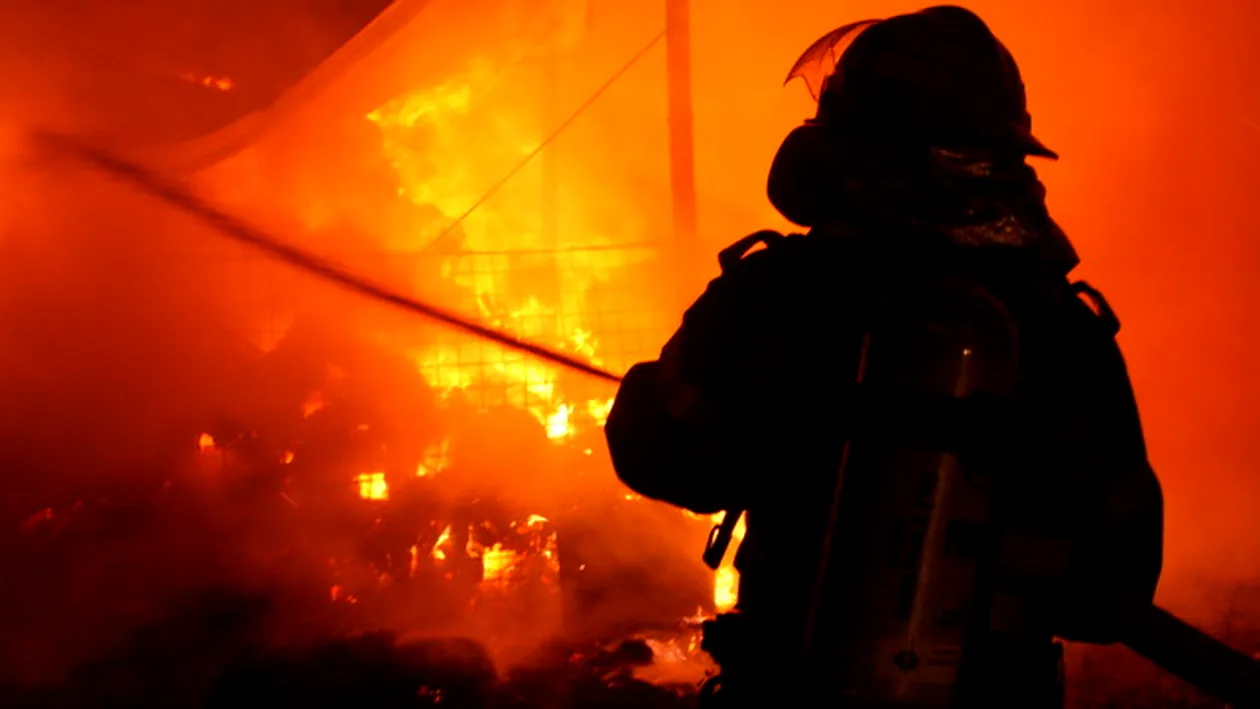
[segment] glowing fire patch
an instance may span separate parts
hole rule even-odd
[[[546,424],[548,438],[549,437],[552,441],[566,438],[573,435],[574,431],[570,421],[574,408],[571,404],[560,404],[554,413],[548,416]]]
[[[388,486],[384,472],[373,472],[358,475],[356,479],[358,484],[360,497],[367,500],[388,500]]]
[[[450,452],[451,444],[449,439],[445,439],[439,443],[428,446],[423,456],[422,461],[418,464],[416,473],[417,477],[426,477],[442,472],[450,465]]]
[[[607,419],[612,407],[614,400],[612,397],[605,400],[594,399],[587,402],[587,410],[596,425],[602,427],[606,424]]]
[[[507,580],[512,571],[519,562],[521,558],[519,554],[511,550],[503,549],[501,544],[496,544],[491,548],[484,551],[481,555],[483,566],[483,582],[490,583],[497,583]]]
[[[303,417],[308,418],[325,407],[325,401],[322,392],[316,391],[309,395],[302,405]]]
[[[227,77],[203,76],[198,76],[189,72],[180,76],[182,80],[216,90],[226,92],[232,90],[234,83],[231,78]]]
[[[201,452],[206,452],[212,450],[217,446],[215,440],[209,433],[203,433],[199,435],[198,443],[198,447]]]
[[[430,553],[431,557],[438,561],[444,561],[447,557],[446,553],[443,548],[448,545],[452,531],[451,527],[447,526],[441,534]]]
[[[333,585],[330,589],[329,595],[332,602],[343,602],[351,604],[358,603],[358,599],[347,593],[345,589],[339,585]]]
[[[746,517],[741,516],[733,531],[731,547],[715,575],[713,597],[715,609],[720,613],[729,611],[735,607],[738,599],[739,574],[733,566],[735,554],[746,533]],[[724,518],[725,513],[720,513],[712,516],[715,524],[720,524]]]
[[[523,176],[495,193],[493,201],[482,204],[487,188],[538,146],[539,136],[531,123],[502,106],[502,67],[476,61],[467,73],[393,99],[365,116],[380,133],[384,153],[398,177],[398,197],[444,216],[418,228],[394,231],[395,247],[408,251],[426,247],[445,235],[450,220],[460,214],[461,247],[476,255],[468,257],[447,256],[438,272],[471,296],[483,324],[526,340],[545,342],[601,367],[598,340],[584,322],[586,291],[611,271],[628,265],[625,254],[613,250],[582,253],[579,268],[556,268],[555,279],[543,274],[537,290],[555,293],[554,301],[519,292],[523,285],[509,253],[558,248],[555,235],[546,234],[538,212],[537,189]],[[425,381],[444,399],[457,391],[477,388],[504,392],[486,406],[505,404],[530,412],[554,444],[568,443],[589,421],[601,426],[609,405],[608,400],[567,400],[558,386],[559,372],[554,366],[479,342],[451,340],[414,349],[411,354]],[[601,244],[614,239],[593,226],[607,224],[608,218],[585,213],[585,200],[572,200],[558,206],[574,233]],[[532,115],[536,97],[522,95],[521,112]],[[479,110],[494,90],[494,110]],[[431,475],[434,467],[426,463],[418,475]]]

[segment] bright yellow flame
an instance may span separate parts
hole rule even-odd
[[[452,531],[451,527],[447,526],[439,537],[431,551],[432,558],[438,561],[442,561],[446,559],[446,554],[442,547],[446,546],[450,539]]]
[[[483,552],[481,556],[483,565],[483,582],[494,583],[506,581],[512,571],[520,560],[520,556],[517,552],[503,548],[501,544],[496,543],[493,547]]]
[[[373,472],[371,473],[364,473],[357,476],[360,497],[367,500],[388,500],[388,486],[384,472]]]
[[[214,438],[209,433],[203,433],[199,435],[198,446],[200,451],[205,452],[214,449],[216,445]]]
[[[733,530],[731,546],[716,573],[714,583],[714,601],[715,609],[720,613],[729,611],[735,607],[738,599],[739,574],[734,567],[735,552],[744,538],[746,531],[746,516],[741,516]],[[714,524],[719,524],[723,521],[725,513],[713,515]]]
[[[560,404],[554,413],[548,416],[546,425],[548,437],[553,440],[562,439],[572,435],[574,431],[570,422],[570,418],[574,407],[569,404]]]
[[[549,522],[548,518],[537,514],[531,514],[527,521],[527,526],[531,527],[545,524]]]
[[[536,93],[503,85],[504,68],[479,60],[464,74],[441,84],[412,92],[384,104],[365,116],[380,132],[383,151],[399,179],[399,198],[438,213],[429,223],[389,231],[390,247],[414,252],[444,235],[453,215],[466,215],[458,225],[470,256],[445,256],[436,271],[469,295],[469,304],[486,325],[523,339],[548,344],[600,365],[597,340],[582,320],[587,289],[629,261],[625,253],[615,250],[584,251],[552,269],[541,269],[539,289],[556,293],[556,302],[545,302],[536,295],[519,294],[522,269],[512,252],[543,251],[561,246],[544,232],[534,175],[524,173],[481,205],[484,194],[538,144]],[[410,352],[427,383],[442,396],[483,384],[505,400],[487,401],[485,405],[507,404],[530,412],[551,440],[559,444],[572,440],[579,417],[588,414],[599,424],[606,416],[608,401],[565,401],[557,389],[559,372],[554,366],[500,348],[459,338],[439,340]],[[629,236],[599,231],[615,221],[618,231],[631,230],[620,221],[584,212],[585,205],[608,200],[586,199],[562,203],[566,224],[592,246],[621,241]],[[494,105],[482,105],[494,88]],[[431,283],[417,282],[420,289],[433,287]]]
[[[603,399],[592,399],[587,402],[587,411],[597,426],[603,427],[606,423],[609,414],[613,405],[614,398]]]

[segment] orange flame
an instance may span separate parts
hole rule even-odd
[[[421,477],[427,477],[442,472],[450,465],[450,450],[451,444],[449,439],[445,439],[439,443],[430,445],[426,450],[421,461],[417,467],[416,476]]]
[[[468,72],[443,84],[408,93],[384,104],[365,117],[379,130],[384,152],[399,180],[398,198],[448,216],[465,214],[503,173],[536,148],[540,137],[527,116],[536,110],[535,96],[521,96],[520,116],[513,115],[513,106],[496,100],[494,111],[479,111],[479,104],[499,82],[503,68],[484,61],[474,63]],[[550,343],[599,365],[598,341],[583,322],[585,291],[612,271],[626,265],[626,254],[610,250],[584,254],[582,269],[557,269],[557,282],[548,282],[546,291],[557,293],[555,302],[544,302],[537,296],[506,297],[520,285],[508,281],[513,261],[504,251],[557,248],[538,217],[537,192],[528,183],[518,188],[517,181],[462,218],[463,247],[479,254],[472,258],[445,257],[438,272],[474,297],[484,323],[529,340]],[[411,352],[419,370],[431,387],[443,395],[485,383],[506,384],[503,403],[529,411],[554,443],[568,443],[588,414],[599,425],[606,416],[608,400],[568,401],[557,388],[559,373],[554,366],[477,342],[457,340],[428,344]],[[591,242],[608,243],[614,236],[591,227],[608,221],[582,212],[583,201],[560,204],[567,224]],[[390,247],[410,251],[425,247],[445,232],[446,223],[392,231]],[[427,464],[422,475],[433,471]]]
[[[203,433],[199,435],[198,443],[198,447],[201,452],[206,452],[212,450],[217,446],[215,440],[209,433]]]
[[[451,536],[452,530],[449,525],[444,530],[435,544],[430,554],[432,558],[438,561],[444,561],[447,557],[443,548],[448,544]]]

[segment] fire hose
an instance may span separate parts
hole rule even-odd
[[[87,163],[196,219],[223,236],[255,248],[276,259],[344,289],[446,325],[469,334],[585,374],[614,383],[621,381],[621,377],[584,361],[533,343],[522,341],[504,332],[483,326],[444,309],[422,302],[355,274],[331,262],[272,236],[223,211],[211,206],[177,183],[166,179],[143,167],[68,137],[49,133],[40,133],[35,136],[38,141],[49,147]]]
[[[342,288],[563,367],[613,383],[621,382],[621,377],[573,357],[484,326],[371,281],[272,236],[208,204],[183,187],[133,163],[64,136],[42,133],[34,137],[45,146],[90,164],[202,222],[221,235],[257,249],[274,258]],[[1152,604],[1118,617],[1122,643],[1144,658],[1237,709],[1260,708],[1260,661],[1231,647]],[[713,532],[705,552],[705,564],[717,568],[732,540],[733,527],[743,511],[731,510]]]

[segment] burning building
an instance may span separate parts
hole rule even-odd
[[[502,668],[536,657],[544,640],[602,644],[656,635],[635,668],[695,644],[687,619],[729,603],[729,572],[718,587],[697,556],[710,522],[627,495],[610,474],[600,428],[611,404],[612,388],[516,351],[358,301],[253,252],[233,247],[151,203],[123,196],[99,202],[109,221],[134,231],[127,243],[95,244],[125,269],[163,268],[139,292],[175,286],[179,307],[156,306],[145,325],[165,329],[151,356],[169,358],[178,340],[184,363],[152,380],[123,344],[102,364],[121,373],[102,400],[118,404],[141,381],[155,407],[141,428],[124,431],[112,458],[132,470],[138,463],[122,449],[147,448],[143,473],[90,471],[86,454],[74,462],[83,475],[23,492],[48,502],[40,513],[27,510],[12,547],[11,608],[25,607],[9,651],[30,650],[4,682],[76,686],[140,627],[163,628],[160,609],[175,604],[182,618],[210,612],[172,601],[214,587],[271,600],[284,610],[241,610],[253,640],[269,647],[314,647],[317,638],[368,632],[475,638]],[[662,226],[638,215],[634,200],[659,196],[622,194],[627,177],[659,166],[576,159],[563,126],[587,108],[573,98],[599,88],[563,75],[591,28],[586,3],[491,3],[475,12],[459,4],[413,2],[332,4],[312,15],[278,4],[196,4],[177,20],[155,5],[148,16],[95,19],[116,35],[78,42],[83,17],[21,7],[73,50],[57,57],[72,81],[67,92],[82,112],[74,131],[186,180],[196,192],[405,293],[427,299],[484,326],[616,371],[651,354],[670,327],[673,295],[648,286],[670,263]],[[54,661],[62,637],[51,614],[72,595],[62,586],[41,604],[28,595],[60,584],[58,574],[88,567],[102,586],[74,625],[102,643]],[[256,49],[291,21],[303,40],[273,53]],[[150,309],[109,301],[110,316]],[[47,205],[71,195],[54,184],[46,187]],[[52,116],[59,101],[49,100],[30,111]],[[192,374],[175,391],[150,388]],[[678,656],[702,669],[696,647]]]

